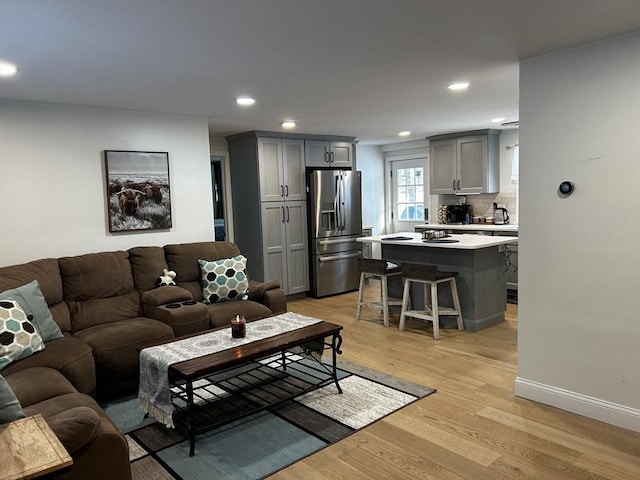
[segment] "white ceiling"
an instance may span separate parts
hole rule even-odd
[[[280,121],[291,118],[298,122],[298,133],[353,135],[363,144],[382,144],[408,140],[397,137],[398,131],[412,130],[409,140],[440,133],[492,127],[492,117],[518,120],[518,60],[630,31],[640,29],[640,0],[0,0],[0,59],[18,64],[19,74],[11,79],[0,79],[0,98],[206,115],[215,134],[222,135],[249,130],[281,131]],[[451,93],[445,85],[458,79],[471,82],[468,92]],[[234,103],[237,95],[253,95],[258,102],[251,108],[240,108]]]

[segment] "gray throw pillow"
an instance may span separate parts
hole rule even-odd
[[[0,300],[6,300],[10,299],[18,302],[27,315],[31,315],[33,319],[32,321],[36,327],[40,335],[45,343],[51,340],[62,338],[63,334],[53,318],[37,280],[33,281],[25,285],[12,289],[0,293]]]
[[[8,423],[21,418],[26,418],[20,403],[9,385],[2,375],[0,375],[0,425]]]

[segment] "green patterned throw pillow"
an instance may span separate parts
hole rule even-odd
[[[245,273],[246,263],[247,259],[242,254],[235,257],[215,261],[197,260],[201,269],[202,278],[204,303],[216,303],[231,300],[246,300],[248,297],[248,279]]]
[[[63,334],[53,318],[52,314],[48,307],[47,303],[37,280],[33,280],[32,282],[10,290],[5,291],[0,293],[0,301],[5,300],[13,300],[17,301],[26,314],[33,316],[30,320],[35,326],[45,343],[57,339],[62,338]]]
[[[34,325],[28,318],[26,313],[16,301],[12,300],[0,300],[0,370],[16,360],[27,357],[36,352],[44,349],[45,347],[43,340]]]

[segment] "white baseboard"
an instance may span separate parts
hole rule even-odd
[[[606,401],[533,381],[517,377],[515,381],[515,395],[521,397],[542,403],[617,426],[640,433],[640,410]]]

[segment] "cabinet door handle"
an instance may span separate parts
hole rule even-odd
[[[456,182],[455,178],[452,182],[452,189],[455,190],[456,188]]]
[[[327,163],[329,163],[330,162],[329,157],[329,152],[325,152],[324,154],[325,160],[323,160]]]
[[[280,185],[281,189],[281,197],[284,197],[284,186],[282,185]]]
[[[289,196],[288,185],[285,185],[285,197],[288,197]]]
[[[289,223],[290,219],[290,213],[288,205],[286,208],[287,216],[287,223]]]
[[[282,223],[285,223],[285,208],[284,206],[280,207],[282,208]]]
[[[335,159],[334,158],[334,152],[330,152],[330,163],[333,163]]]
[[[459,178],[457,181],[457,190],[460,190],[461,188],[461,182]]]

